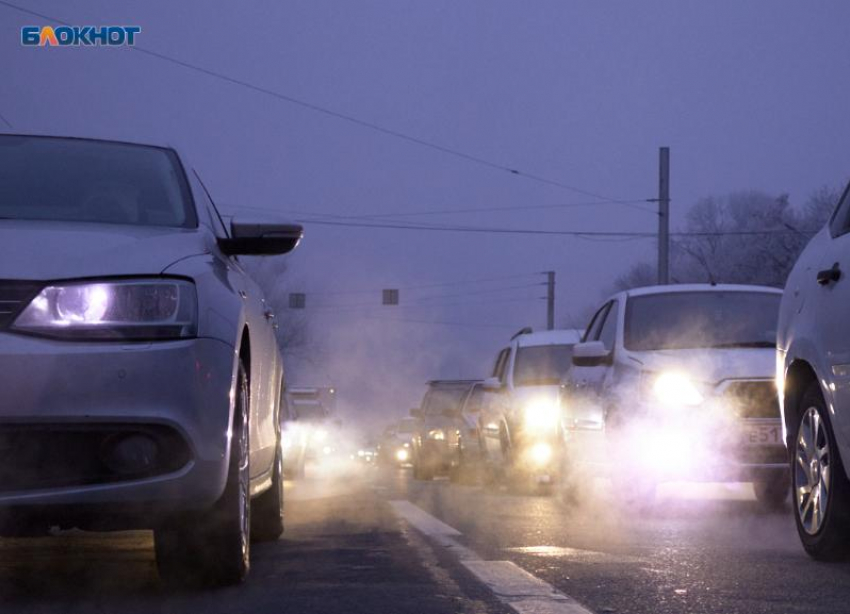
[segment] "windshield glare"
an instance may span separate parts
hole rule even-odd
[[[546,346],[538,346],[520,347],[517,354],[514,370],[514,386],[549,385],[558,384],[571,365],[573,345],[548,345]]]
[[[624,342],[626,349],[637,351],[672,349],[741,347],[775,347],[778,315],[781,295],[762,292],[684,292],[634,297],[628,300],[625,317]]]
[[[184,175],[175,154],[169,150],[146,146],[79,139],[9,136],[0,136],[0,219],[80,222],[175,227],[193,227],[197,225]]]

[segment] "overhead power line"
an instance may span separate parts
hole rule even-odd
[[[533,229],[463,226],[434,225],[347,221],[340,220],[312,219],[301,219],[298,223],[345,227],[450,232],[471,233],[570,236],[582,238],[609,237],[656,238],[657,234],[653,232],[573,230]],[[670,232],[671,236],[685,237],[786,235],[801,234],[816,234],[817,231],[764,230],[754,230],[750,231],[692,231]]]
[[[476,164],[543,184],[563,189],[597,199],[603,204],[617,204],[625,206],[634,206],[631,201],[612,199],[595,192],[496,162],[393,129],[295,97],[195,64],[139,46],[133,46],[127,48],[142,54],[251,90],[323,115],[331,117],[401,140]],[[70,23],[49,15],[32,10],[4,0],[0,0],[0,5],[19,12],[70,27]]]

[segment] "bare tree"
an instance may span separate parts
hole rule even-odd
[[[684,234],[673,240],[671,248],[671,277],[677,283],[691,283],[695,282],[756,284],[782,287],[797,258],[814,232],[825,223],[840,195],[834,188],[824,187],[814,193],[800,210],[793,207],[787,195],[775,196],[756,191],[734,193],[724,197],[709,197],[700,201],[688,211]],[[620,289],[655,283],[655,268],[647,263],[638,263],[617,279],[616,286]]]

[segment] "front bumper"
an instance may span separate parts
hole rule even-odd
[[[222,494],[227,475],[233,385],[235,374],[234,348],[213,338],[130,344],[64,342],[1,332],[0,341],[0,458],[8,471],[44,478],[33,481],[8,478],[0,484],[0,508],[30,507],[42,510],[64,506],[106,514],[142,509],[147,517],[179,511],[209,508]],[[88,453],[80,439],[105,430],[117,431],[151,430],[168,433],[177,443],[166,451],[182,449],[186,456],[140,476],[117,475],[98,466],[98,451],[89,449],[84,475],[75,480],[72,471],[58,482],[39,470],[57,460],[50,450],[21,451],[23,447],[3,447],[5,433],[26,431],[34,442],[49,440],[48,434],[65,433],[68,447],[78,449],[69,459]]]
[[[568,466],[571,471],[589,470],[596,476],[613,477],[628,474],[638,474],[660,481],[701,481],[706,482],[767,481],[780,478],[789,472],[787,451],[781,443],[762,445],[749,445],[744,434],[744,423],[719,425],[665,424],[638,429],[607,432],[603,429],[572,430],[567,433]],[[776,428],[782,430],[778,420],[758,420],[760,424],[775,423]]]

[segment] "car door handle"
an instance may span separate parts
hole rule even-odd
[[[822,270],[817,273],[817,283],[823,286],[837,282],[841,279],[841,272],[839,263],[836,262],[832,268]]]
[[[266,310],[265,312],[264,310],[264,317],[268,320],[272,320],[275,318],[275,314],[271,311],[270,310]]]

